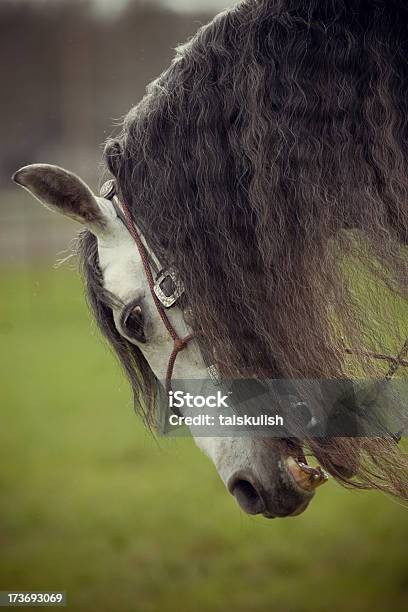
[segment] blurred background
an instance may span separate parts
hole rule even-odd
[[[407,509],[380,494],[349,492],[332,483],[322,488],[308,511],[299,518],[273,521],[244,516],[224,488],[210,462],[186,439],[155,441],[134,416],[128,386],[108,348],[99,337],[88,314],[73,258],[56,267],[56,262],[68,258],[70,242],[78,230],[76,225],[48,212],[10,182],[10,175],[25,163],[48,162],[66,166],[98,188],[103,172],[100,161],[103,143],[127,111],[142,98],[146,85],[168,66],[176,45],[183,42],[214,14],[229,4],[227,0],[170,0],[142,2],[121,0],[0,0],[0,60],[2,76],[0,178],[0,590],[67,590],[69,609],[92,612],[224,610],[266,612],[406,611],[408,607]]]

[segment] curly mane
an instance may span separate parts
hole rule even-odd
[[[345,379],[353,373],[381,376],[385,366],[359,355],[349,358],[344,346],[397,353],[404,340],[401,312],[408,294],[408,9],[405,2],[396,0],[246,0],[218,16],[185,45],[179,47],[171,67],[149,86],[145,98],[127,114],[120,136],[106,143],[106,161],[135,219],[162,260],[175,265],[185,285],[196,328],[204,331],[223,374],[279,378]],[[407,461],[390,440],[349,440],[314,443],[314,453],[322,458],[336,476],[355,486],[375,486],[407,497]],[[358,464],[359,484],[336,472],[329,455],[350,455],[349,466]],[[366,453],[368,464],[360,459]]]

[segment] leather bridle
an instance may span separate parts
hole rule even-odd
[[[197,335],[192,333],[182,338],[176,331],[165,310],[175,305],[184,292],[184,288],[172,268],[160,271],[155,261],[148,251],[134,222],[127,204],[118,198],[115,180],[111,179],[103,184],[100,193],[102,197],[111,201],[116,211],[132,237],[139,252],[149,286],[150,292],[159,315],[173,341],[173,348],[169,357],[166,371],[165,386],[167,395],[171,390],[171,386],[174,368],[177,357]],[[169,296],[162,287],[166,281],[170,281],[172,289]],[[154,279],[152,269],[156,272],[156,280]]]

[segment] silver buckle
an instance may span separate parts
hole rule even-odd
[[[184,292],[184,287],[181,281],[180,281],[176,272],[173,268],[168,268],[161,273],[156,280],[154,287],[154,291],[160,302],[165,308],[169,308],[174,305]],[[166,295],[162,289],[162,283],[168,278],[170,278],[174,286],[174,290],[170,296]]]
[[[110,179],[103,184],[100,190],[100,196],[106,199],[111,200],[116,194],[116,184],[114,179]]]

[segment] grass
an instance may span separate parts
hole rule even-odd
[[[348,492],[332,482],[321,489],[308,511],[296,519],[269,521],[244,516],[225,490],[210,462],[186,439],[155,441],[144,429],[133,412],[127,385],[116,363],[91,324],[76,275],[68,270],[43,270],[36,268],[5,270],[0,273],[1,403],[0,449],[0,590],[66,590],[69,610],[89,612],[181,612],[202,611],[267,612],[358,612],[405,611],[408,606],[408,510],[381,494]]]

